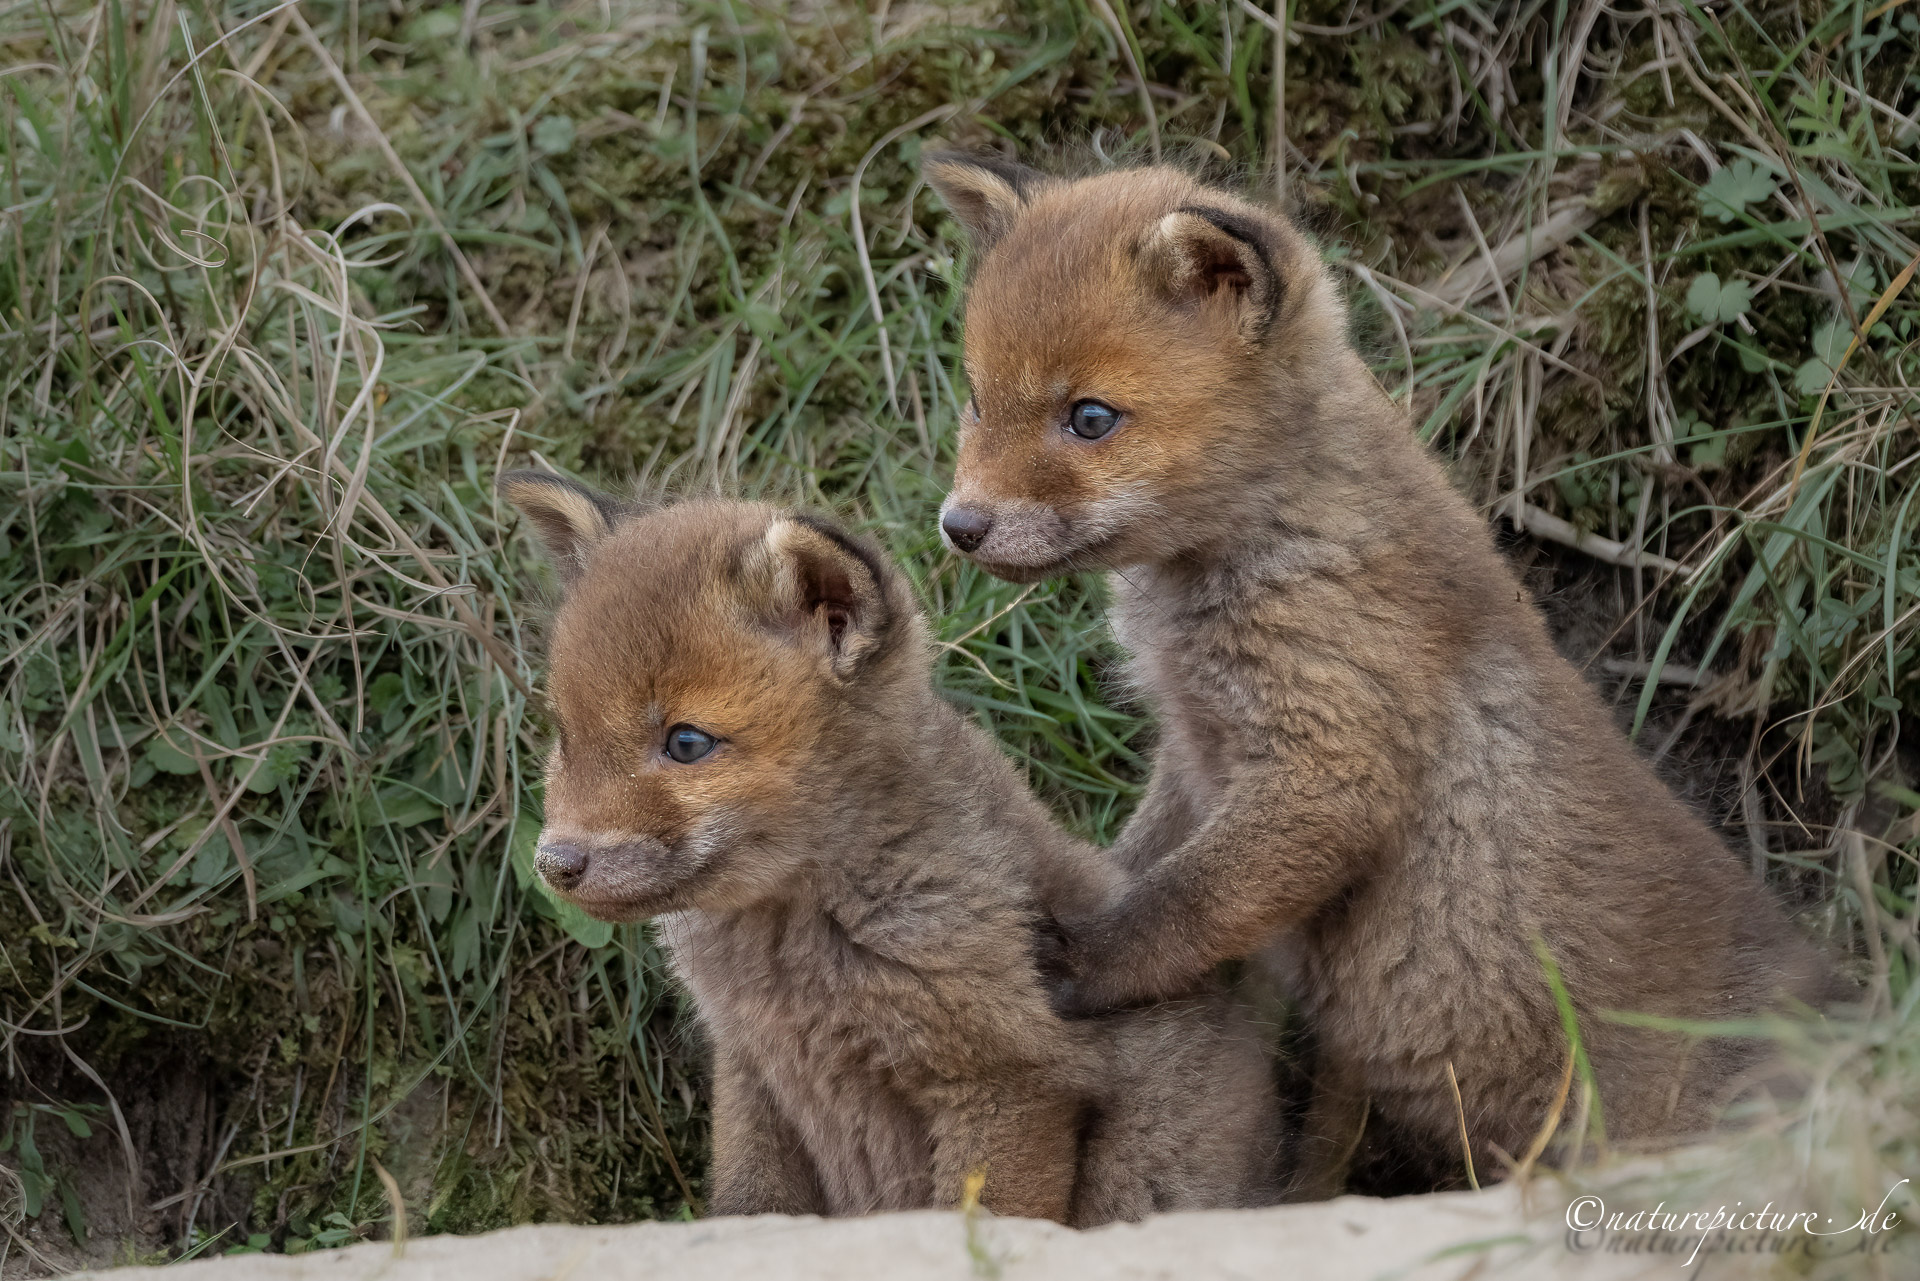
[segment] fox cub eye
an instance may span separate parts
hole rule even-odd
[[[1120,417],[1118,411],[1100,401],[1084,400],[1075,404],[1071,409],[1068,424],[1069,428],[1075,435],[1088,440],[1098,440],[1112,432],[1117,425]]]
[[[710,753],[717,744],[717,740],[712,736],[690,725],[680,724],[669,728],[666,743],[666,752],[671,759],[679,763],[692,763]]]

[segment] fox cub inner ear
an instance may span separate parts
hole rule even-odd
[[[892,628],[893,615],[884,580],[885,568],[876,554],[828,522],[806,515],[787,515],[775,521],[766,535],[766,550],[772,562],[774,616],[802,638],[824,646],[834,675],[842,681],[850,680],[883,648]]]
[[[570,480],[545,472],[523,470],[502,474],[496,483],[499,494],[531,520],[564,582],[570,582],[583,570],[588,551],[611,531],[618,507],[610,500]]]
[[[1202,303],[1221,297],[1236,305],[1242,334],[1253,342],[1265,337],[1277,317],[1283,285],[1272,264],[1269,237],[1254,219],[1221,210],[1189,205],[1165,216],[1153,227],[1140,247],[1140,261],[1150,280],[1175,302]]]
[[[945,151],[929,154],[923,162],[923,175],[968,232],[976,255],[983,253],[1010,229],[1027,203],[1039,189],[1053,181],[1038,171],[994,156]]]

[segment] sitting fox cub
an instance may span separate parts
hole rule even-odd
[[[1463,1123],[1480,1170],[1525,1151],[1556,1106],[1569,1044],[1538,947],[1555,959],[1576,1008],[1611,1138],[1648,1139],[1702,1127],[1755,1056],[1755,1041],[1685,1036],[1608,1019],[1613,1010],[1697,1020],[1738,1018],[1831,991],[1822,962],[1710,830],[1666,790],[1555,647],[1520,582],[1348,341],[1343,303],[1314,249],[1287,221],[1166,167],[1057,180],[1003,161],[948,154],[929,158],[927,176],[975,240],[963,349],[973,400],[962,420],[956,479],[941,520],[949,543],[994,573],[1023,583],[1096,566],[1114,569],[1114,627],[1163,726],[1148,794],[1115,849],[1134,882],[1107,911],[1065,919],[1070,1004],[1091,1011],[1182,993],[1225,958],[1267,956],[1300,1002],[1321,1054],[1307,1155],[1329,1192],[1370,1108],[1402,1160],[1459,1171]]]
[[[984,1170],[983,1204],[996,1212],[1087,1225],[1164,1209],[1245,1206],[1277,1192],[1278,1105],[1267,1053],[1247,1019],[1219,994],[1123,1016],[1068,1023],[1050,1010],[1038,963],[1053,916],[1088,912],[1104,898],[1109,874],[1102,853],[1061,833],[990,739],[935,694],[929,643],[905,578],[875,551],[823,521],[762,506],[709,500],[635,512],[544,473],[516,472],[501,479],[502,493],[534,522],[560,571],[565,591],[551,630],[549,691],[560,739],[549,763],[538,871],[559,893],[602,920],[661,918],[660,932],[715,1050],[713,1212],[847,1213],[959,1204],[968,1175]]]

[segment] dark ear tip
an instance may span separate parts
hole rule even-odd
[[[796,507],[785,511],[786,518],[838,542],[844,542],[854,537],[837,518],[811,509]]]
[[[921,154],[921,167],[950,166],[984,167],[996,162],[1003,164],[1007,162],[1000,157],[991,153],[972,151],[956,146],[943,146]]]
[[[937,170],[971,169],[991,175],[1007,185],[1022,200],[1029,198],[1036,187],[1049,181],[1045,173],[996,151],[981,149],[972,150],[956,147],[943,147],[922,154],[921,170],[931,178]]]
[[[498,474],[495,483],[495,491],[503,496],[510,497],[513,490],[528,485],[546,485],[562,487],[570,487],[564,479],[547,472],[531,469],[516,469]]]
[[[876,587],[885,595],[889,585],[900,572],[875,540],[865,535],[850,532],[835,519],[812,511],[795,510],[785,513],[788,519],[833,544],[842,553],[860,564]]]
[[[787,512],[788,519],[828,540],[866,565],[876,578],[882,578],[882,554],[874,541],[866,536],[852,532],[834,517],[803,509],[798,509]]]

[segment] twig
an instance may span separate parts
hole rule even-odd
[[[1656,683],[1693,687],[1698,687],[1706,683],[1707,675],[1696,667],[1674,663],[1664,663],[1659,670]],[[1653,675],[1653,665],[1649,662],[1609,657],[1600,662],[1601,669],[1614,675],[1644,680]]]
[[[1572,548],[1596,559],[1625,568],[1653,569],[1665,574],[1678,575],[1684,570],[1681,564],[1656,554],[1633,548],[1578,527],[1531,504],[1521,503],[1522,526],[1529,534]]]
[[[1452,305],[1465,305],[1490,285],[1510,278],[1526,266],[1565,246],[1618,205],[1602,208],[1582,200],[1563,207],[1529,232],[1520,233],[1433,287],[1434,295]]]

